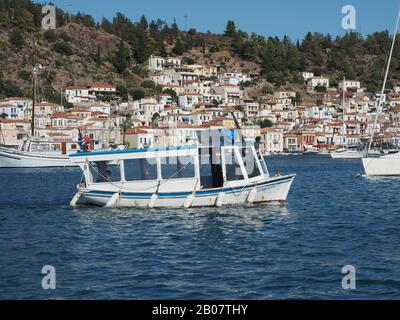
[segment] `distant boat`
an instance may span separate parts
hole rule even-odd
[[[367,152],[363,150],[358,149],[346,148],[341,148],[343,149],[339,149],[336,151],[331,153],[332,160],[333,159],[361,159],[366,157],[367,156]],[[369,157],[374,158],[376,158],[384,154],[378,151],[372,151],[369,153]]]
[[[69,155],[77,152],[80,148],[78,142],[64,142],[42,139],[25,140],[17,149],[14,148],[0,147],[0,168],[29,168],[52,167],[70,167],[77,166],[69,159]],[[96,151],[101,151],[94,142],[87,139],[90,145],[89,150]],[[120,145],[119,149],[125,148]]]
[[[307,155],[305,156],[309,155],[307,156],[314,155],[319,155],[319,152],[316,150],[307,150],[303,152],[302,155]]]

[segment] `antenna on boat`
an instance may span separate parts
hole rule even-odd
[[[383,107],[384,95],[385,90],[388,76],[389,72],[395,44],[399,24],[400,20],[400,10],[399,8],[398,15],[396,25],[391,47],[388,61],[386,70],[383,84],[381,94],[379,98],[379,101],[374,122],[373,124],[372,133],[371,135],[367,152],[367,157],[369,156],[370,150],[371,149],[375,133],[375,129],[377,125],[379,115],[382,111]]]

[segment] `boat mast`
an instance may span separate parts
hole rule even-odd
[[[381,94],[380,96],[375,118],[373,125],[372,131],[367,152],[367,157],[368,157],[370,150],[372,146],[373,140],[375,133],[375,129],[377,125],[379,115],[382,111],[383,107],[384,94],[386,86],[388,75],[390,68],[392,58],[397,34],[400,20],[400,8],[399,10],[396,25],[391,47],[388,61],[383,84]]]
[[[32,107],[31,126],[31,137],[35,136],[34,135],[35,123],[35,108],[37,92],[36,93],[37,81],[37,67],[35,66],[33,67],[32,76],[32,84],[33,88],[32,97]]]
[[[346,143],[346,146],[348,146],[347,135],[347,127],[345,121],[345,94],[347,90],[347,88],[345,88],[345,76],[343,77],[342,92],[342,113],[343,117],[344,133]]]

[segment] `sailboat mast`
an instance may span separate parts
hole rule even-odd
[[[345,93],[347,90],[346,86],[345,85],[345,81],[346,79],[344,75],[343,79],[342,88],[342,112],[343,118],[344,134],[345,138],[346,146],[348,145],[347,138],[347,127],[345,121]]]
[[[35,123],[35,112],[36,94],[36,81],[37,71],[36,66],[33,67],[32,78],[33,91],[32,94],[32,107],[31,126],[31,137],[35,136],[34,135]]]
[[[399,10],[396,25],[391,47],[387,66],[384,80],[381,93],[379,100],[378,107],[377,107],[375,119],[373,125],[372,132],[369,143],[367,154],[368,157],[368,155],[372,146],[373,141],[375,133],[375,129],[377,125],[379,115],[382,111],[383,107],[382,108],[384,98],[384,94],[391,63],[392,58],[397,34],[400,20],[400,8]]]

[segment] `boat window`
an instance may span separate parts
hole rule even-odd
[[[171,157],[161,158],[161,166],[162,178],[164,179],[191,178],[195,177],[195,173],[194,158],[190,156],[185,156],[179,157]]]
[[[98,161],[98,162],[91,163],[91,170],[93,178],[93,182],[97,183],[106,182],[117,182],[121,181],[121,177],[120,166],[119,162],[102,161]]]
[[[235,149],[225,149],[224,151],[224,155],[226,174],[226,180],[228,181],[232,181],[243,180],[244,178],[240,165],[239,161],[235,153]]]
[[[124,160],[125,173],[125,177],[126,181],[149,180],[157,180],[157,165],[155,159],[131,159],[129,160]]]
[[[243,160],[245,167],[246,171],[249,178],[253,178],[261,175],[261,173],[254,155],[253,151],[254,150],[250,147],[242,149],[242,154]]]

